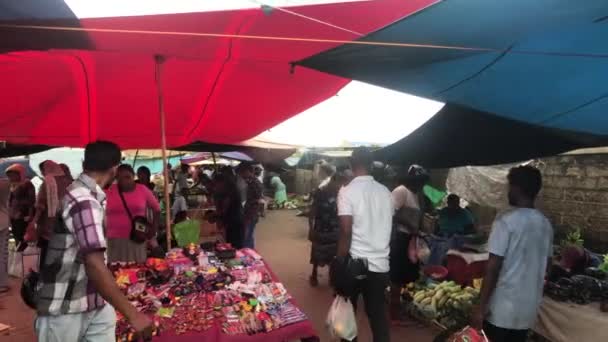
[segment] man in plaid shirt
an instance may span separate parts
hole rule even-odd
[[[117,168],[121,160],[120,148],[111,142],[95,142],[86,146],[83,166],[84,172],[68,188],[65,196],[62,201],[62,214],[57,223],[50,241],[48,255],[41,270],[41,288],[38,294],[36,329],[39,342],[115,341],[116,309],[128,319],[135,330],[146,338],[151,337],[152,323],[150,319],[137,311],[120,291],[106,265],[105,209],[106,197],[103,189],[114,181]]]

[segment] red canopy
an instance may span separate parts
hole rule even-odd
[[[356,34],[277,10],[266,13],[259,9],[131,17],[84,19],[78,24],[87,31],[93,51],[86,51],[87,46],[74,46],[77,50],[24,51],[0,54],[0,140],[18,144],[43,144],[59,146],[82,146],[91,140],[102,139],[115,141],[124,148],[155,148],[160,146],[160,135],[154,55],[160,54],[167,57],[162,74],[166,116],[168,147],[182,146],[195,141],[219,143],[232,143],[248,139],[298,113],[334,95],[348,80],[304,68],[292,72],[290,63],[338,45],[333,43],[209,37],[192,35],[198,33],[346,40],[358,38]],[[364,34],[384,26],[429,4],[431,0],[380,0],[289,8],[294,12]],[[27,38],[27,33],[48,31],[15,29]],[[53,31],[69,38],[75,32]],[[119,30],[123,32],[103,32],[98,29]]]

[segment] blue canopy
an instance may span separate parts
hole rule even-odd
[[[365,37],[361,41],[431,45],[436,47],[414,47],[346,44],[296,63],[317,70],[440,101],[479,112],[487,112],[501,117],[535,125],[598,135],[608,135],[608,32],[608,0],[573,1],[569,0],[445,0]]]

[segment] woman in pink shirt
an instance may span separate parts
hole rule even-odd
[[[147,246],[154,248],[158,246],[156,239],[156,233],[160,219],[160,204],[153,194],[146,186],[136,183],[134,170],[130,165],[124,164],[117,169],[117,183],[112,185],[106,192],[107,197],[106,221],[107,229],[106,233],[108,241],[108,262],[145,262],[147,257]],[[121,191],[132,217],[146,217],[152,225],[152,232],[147,243],[136,243],[130,239],[132,224],[130,216],[121,199],[120,193]]]

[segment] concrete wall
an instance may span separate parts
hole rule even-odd
[[[537,166],[542,170],[544,179],[544,188],[539,199],[539,206],[551,220],[556,230],[556,237],[559,238],[572,229],[581,228],[587,247],[602,252],[608,250],[608,154],[597,154],[593,155],[570,155],[541,159]]]

